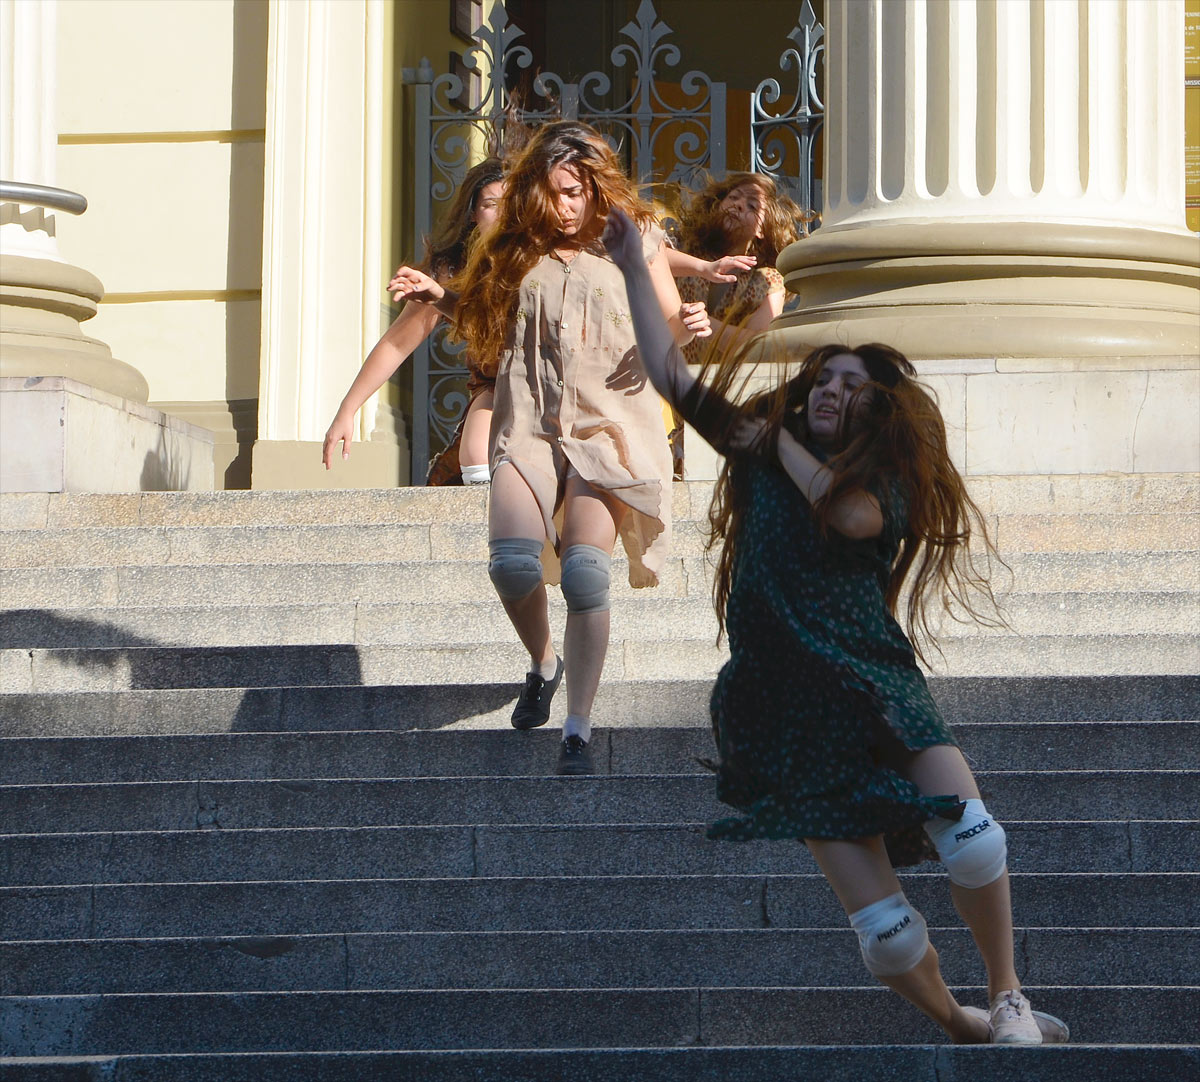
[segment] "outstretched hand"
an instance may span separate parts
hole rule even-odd
[[[345,418],[340,411],[325,434],[323,445],[322,458],[325,469],[330,471],[339,443],[341,446],[341,456],[344,461],[350,457],[350,447],[354,433],[353,415]]]
[[[393,295],[393,301],[398,302],[407,299],[422,303],[435,304],[444,298],[445,290],[435,279],[418,269],[402,265],[397,271],[388,284],[388,289]]]
[[[640,264],[645,265],[642,237],[640,232],[629,217],[620,209],[613,207],[608,213],[601,239],[614,263],[623,272],[627,272]]]
[[[742,254],[722,257],[706,264],[702,274],[703,279],[716,283],[731,283],[737,281],[737,275],[753,269],[757,262],[757,257],[749,254]]]

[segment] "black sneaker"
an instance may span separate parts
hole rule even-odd
[[[511,725],[518,730],[527,730],[541,726],[549,720],[551,700],[562,679],[564,668],[562,659],[556,656],[556,670],[553,678],[548,681],[536,672],[527,673],[525,686],[520,694],[511,716]]]
[[[557,767],[557,774],[562,775],[585,775],[595,773],[589,744],[577,735],[571,735],[561,742]]]

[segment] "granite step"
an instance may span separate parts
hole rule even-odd
[[[208,735],[9,738],[0,743],[0,784],[90,783],[208,779],[371,778],[542,775],[561,735],[549,727],[518,735],[506,727],[472,732],[427,730],[212,734]],[[1040,722],[975,721],[958,724],[955,734],[969,760],[978,768],[1006,770],[1052,766],[1057,769],[1171,769],[1200,760],[1200,721]],[[715,746],[705,717],[686,727],[596,728],[592,740],[593,762],[599,774],[641,774],[658,772],[668,763],[675,772],[702,772],[698,759],[715,757]]]
[[[383,523],[262,524],[238,526],[196,525],[4,529],[4,566],[12,568],[53,568],[85,565],[120,567],[167,565],[265,563],[309,563],[318,551],[324,563],[369,563],[378,553],[387,553],[390,560],[484,560],[487,552],[486,513],[471,521],[446,520],[436,513],[424,520],[399,520]],[[1200,514],[1193,512],[1139,513],[1080,512],[1056,515],[1006,514],[994,519],[993,540],[1000,552],[1137,552],[1147,550],[1190,550],[1200,549]],[[685,519],[674,523],[672,552],[700,553],[706,529],[700,521]]]
[[[486,512],[487,492],[467,488],[435,489],[405,487],[367,490],[235,491],[196,493],[153,492],[110,494],[66,493],[0,494],[0,526],[11,528],[134,526],[385,523],[406,520],[481,521]],[[1082,475],[989,475],[968,477],[971,494],[984,513],[1053,516],[1106,509],[1112,513],[1156,513],[1195,512],[1200,486],[1193,474],[1086,474]],[[712,481],[690,481],[672,484],[672,503],[675,519],[703,519],[711,498]]]
[[[222,829],[258,827],[437,825],[489,823],[705,822],[733,813],[716,801],[712,778],[703,774],[660,774],[577,777],[410,777],[395,779],[330,778],[13,785],[0,787],[0,833]],[[1174,819],[1200,809],[1200,770],[1018,770],[975,772],[980,789],[991,806],[1018,809],[1028,818],[1090,820],[1100,811],[1108,818],[1140,818],[1150,806]],[[553,772],[556,755],[546,762],[546,774]]]
[[[833,1043],[850,1045],[921,1044],[939,1039],[935,1025],[886,988],[706,988],[463,990],[257,993],[123,994],[96,996],[11,997],[0,1003],[0,1036],[12,1055],[84,1055],[169,1052],[332,1051],[356,1048],[401,1049],[593,1048],[598,1047]],[[1071,1021],[1080,1042],[1188,1044],[1195,1039],[1191,1020],[1200,1015],[1200,987],[1034,987],[1027,988],[1033,1003]],[[965,1001],[983,1003],[983,991],[963,989]]]
[[[468,641],[422,645],[328,645],[197,647],[123,647],[107,649],[0,650],[0,690],[10,695],[37,692],[113,691],[164,688],[244,688],[294,686],[490,683],[512,680],[526,669],[529,655],[514,641],[481,645]],[[1181,675],[1194,673],[1200,643],[1194,634],[1130,634],[1126,635],[970,635],[945,640],[933,663],[936,672],[962,676],[1109,675]],[[711,636],[646,641],[635,634],[624,637],[616,629],[609,645],[604,681],[655,681],[712,678],[729,655]]]
[[[510,729],[509,718],[519,687],[510,679],[500,682],[355,686],[129,690],[123,691],[24,693],[0,695],[0,738],[145,735],[373,730]],[[1082,721],[1183,720],[1195,717],[1200,699],[1200,675],[1138,675],[1054,676],[931,676],[929,683],[932,695],[951,725],[998,720],[1033,723]],[[607,678],[600,685],[593,714],[599,727],[644,728],[694,725],[708,730],[711,678],[615,681]],[[554,705],[552,724],[562,718],[563,705]]]
[[[560,931],[568,920],[573,930],[703,929],[845,927],[845,916],[822,876],[815,874],[739,875],[528,876],[330,880],[11,887],[0,888],[0,940],[43,940],[176,937],[273,936],[408,931]],[[1012,875],[1015,912],[1022,927],[1200,928],[1200,872],[1020,873]],[[942,875],[901,873],[905,892],[931,926],[961,926]]]
[[[141,1055],[8,1060],[6,1078],[18,1082],[205,1082],[395,1082],[408,1079],[433,1082],[619,1082],[791,1082],[807,1077],[830,1082],[903,1082],[920,1079],[955,1080],[1001,1078],[1023,1082],[1058,1082],[1102,1079],[1106,1082],[1144,1082],[1148,1079],[1183,1080],[1200,1076],[1200,1050],[1195,1047],[1134,1043],[1117,1046],[1071,1045],[1020,1050],[1020,1076],[1015,1071],[1013,1050],[989,1046],[920,1045],[711,1047],[694,1045],[681,1048],[358,1052]]]
[[[368,563],[253,563],[128,567],[0,568],[0,605],[7,610],[83,610],[87,621],[89,609],[128,608],[295,606],[299,597],[312,604],[339,605],[355,602],[383,605],[473,597],[495,605],[484,559],[397,562],[384,553]],[[1012,573],[997,570],[993,582],[999,598],[1015,593],[1095,593],[1120,595],[1139,592],[1194,592],[1200,588],[1200,567],[1196,549],[1143,552],[1056,552],[1004,555]],[[648,602],[682,596],[710,597],[711,570],[698,550],[690,555],[676,549],[663,568],[657,589],[633,591],[627,583],[627,563],[619,553],[614,560],[612,597],[636,597]]]
[[[289,880],[604,875],[737,875],[811,873],[817,868],[804,847],[763,841],[722,845],[706,838],[707,823],[638,822],[605,824],[540,823],[422,826],[258,828],[163,831],[105,831],[0,835],[0,886]],[[1115,820],[1005,820],[1010,868],[1016,872],[1190,872],[1200,865],[1200,821],[1193,819]],[[909,873],[942,875],[940,866],[929,862]]]
[[[0,649],[30,650],[156,646],[189,647],[338,644],[371,645],[402,645],[454,643],[507,644],[513,639],[512,627],[500,606],[482,599],[381,604],[357,602],[201,607],[58,609],[22,609],[6,611],[0,630]],[[1003,602],[1007,627],[988,628],[961,624],[947,618],[935,630],[943,640],[975,636],[1002,637],[1034,633],[1062,635],[1155,634],[1168,627],[1176,633],[1200,633],[1200,591],[1176,591],[1117,594],[1049,593],[1010,595]],[[685,598],[648,595],[615,598],[610,611],[614,638],[634,637],[650,642],[683,638],[713,641],[717,634],[717,622],[706,590]],[[549,607],[553,624],[561,628],[567,614],[561,598],[552,590]]]
[[[39,996],[252,991],[353,991],[423,989],[506,989],[760,987],[858,987],[865,980],[856,935],[847,928],[634,931],[441,932],[257,937],[80,940],[53,942],[0,942],[0,996]],[[1022,983],[1049,985],[1188,985],[1196,979],[1192,962],[1200,945],[1200,929],[1020,928],[1016,933],[1018,973]],[[968,986],[980,978],[980,958],[968,930],[957,927],[929,929],[947,983]]]

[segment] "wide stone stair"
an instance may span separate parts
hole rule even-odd
[[[933,1025],[867,976],[843,913],[800,844],[707,842],[704,824],[725,814],[698,759],[712,755],[706,696],[720,659],[700,538],[708,486],[676,484],[674,553],[658,591],[614,590],[613,642],[595,717],[595,777],[555,778],[555,732],[514,733],[506,723],[523,660],[486,579],[483,495],[470,491],[0,496],[0,1078],[35,1082],[160,1080],[664,1080],[1103,1079],[1200,1079],[1200,503],[1194,478],[990,479],[973,486],[1009,565],[995,576],[1011,626],[987,631],[948,622],[932,685],[1010,838],[1019,972],[1037,1005],[1069,1019],[1073,1044],[1033,1050],[949,1047]],[[948,980],[968,1001],[983,1005],[982,970],[937,867],[905,873],[905,890],[926,916]]]

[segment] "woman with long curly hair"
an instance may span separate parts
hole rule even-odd
[[[930,694],[910,640],[895,619],[902,584],[913,570],[906,622],[910,635],[931,630],[925,609],[932,599],[985,621],[996,612],[986,577],[973,565],[968,546],[976,533],[990,555],[985,525],[948,453],[944,423],[933,397],[916,382],[914,366],[889,346],[825,346],[807,355],[795,376],[740,406],[729,401],[741,354],[721,358],[712,381],[692,377],[657,311],[639,301],[647,271],[628,222],[612,216],[604,239],[625,276],[639,348],[651,380],[709,442],[726,455],[710,514],[713,546],[720,546],[714,597],[731,653],[714,686],[711,707],[719,753],[717,796],[741,813],[712,825],[708,836],[723,839],[803,838],[848,915],[869,971],[925,1012],[958,1043],[1032,1044],[1067,1039],[1065,1024],[1030,1008],[1015,972],[1005,833],[985,808],[970,769]],[[946,987],[922,917],[908,902],[893,869],[935,855],[947,866],[955,905],[969,927],[987,968],[990,1011],[960,1006]]]
[[[407,304],[368,355],[343,400],[324,438],[323,459],[326,470],[331,468],[336,448],[340,445],[343,460],[349,458],[356,413],[433,331],[441,318],[438,312],[427,305]],[[422,269],[440,282],[448,281],[464,268],[469,245],[477,235],[485,233],[495,222],[503,189],[503,164],[498,157],[489,157],[469,170],[437,232],[428,240]],[[435,460],[428,479],[431,484],[488,482],[487,449],[495,382],[467,354],[469,404],[451,445]],[[388,288],[395,289],[395,277]]]
[[[718,179],[714,178],[683,202],[679,219],[677,267],[679,293],[685,301],[705,301],[714,333],[709,346],[714,351],[727,351],[767,328],[771,320],[783,310],[785,288],[782,276],[774,266],[780,251],[799,237],[797,223],[803,220],[803,213],[766,174],[735,172]],[[679,256],[690,256],[701,263],[727,255],[743,255],[748,263],[736,270],[733,282],[715,282],[711,276],[687,272]],[[693,342],[683,349],[686,357],[695,364],[701,359],[701,344]]]
[[[562,120],[539,129],[509,173],[497,225],[472,252],[455,295],[421,272],[404,268],[397,280],[412,298],[439,305],[453,320],[472,358],[497,379],[490,454],[492,481],[489,508],[489,575],[530,658],[530,669],[511,718],[514,728],[529,729],[547,722],[551,698],[566,671],[567,707],[558,769],[565,774],[590,772],[590,716],[608,644],[610,563],[616,537],[621,535],[633,587],[655,586],[670,543],[671,463],[658,401],[638,357],[623,279],[599,240],[606,218],[615,211],[626,214],[647,268],[646,295],[678,343],[709,331],[703,304],[682,305],[664,255],[663,234],[600,134],[585,124]],[[568,611],[562,659],[552,646],[545,583],[560,582]]]

